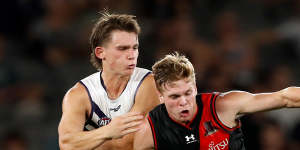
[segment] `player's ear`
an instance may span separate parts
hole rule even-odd
[[[164,103],[163,92],[162,94],[163,91],[161,89],[161,91],[157,88],[156,87],[156,92],[158,96],[160,103],[160,104]]]
[[[198,94],[196,83],[194,86],[195,91],[195,95],[197,95],[197,92]]]
[[[160,102],[161,104],[164,103],[163,95],[159,92],[157,90],[157,93],[159,97]]]
[[[104,48],[99,46],[95,48],[94,52],[96,57],[103,60],[104,58],[105,60]]]

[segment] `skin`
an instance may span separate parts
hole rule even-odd
[[[195,84],[189,80],[180,80],[169,84],[165,84],[163,93],[160,94],[161,99],[162,97],[162,102],[164,102],[167,109],[167,111],[170,117],[174,120],[182,124],[184,124],[191,120],[192,120],[197,111],[196,99],[195,98],[197,91]]]
[[[252,94],[247,92],[241,91],[231,91],[226,93],[222,93],[216,100],[216,108],[217,114],[219,118],[223,124],[229,127],[233,127],[237,125],[236,119],[242,115],[247,114],[275,109],[283,108],[300,107],[300,87],[289,87],[287,88],[276,92],[270,93],[266,93]],[[183,107],[182,103],[183,104],[187,103],[185,106],[192,104],[194,108],[196,104],[196,100],[194,94],[192,98],[186,98],[189,97],[187,93],[189,93],[187,89],[195,87],[195,83],[191,82],[186,82],[186,78],[178,81],[173,82],[175,86],[171,87],[165,86],[164,91],[159,95],[163,95],[160,99],[165,102],[166,108],[169,109],[168,112],[169,116],[174,120],[182,123],[183,124],[194,116],[196,112],[194,111],[195,109],[188,109],[192,111],[191,115],[185,115],[185,117],[180,117],[180,111]],[[151,128],[147,119],[145,119],[139,131],[135,133],[134,150],[147,150],[154,149],[154,145]],[[178,100],[173,101],[172,95],[179,95]]]
[[[133,135],[132,133],[137,131],[146,113],[159,103],[159,101],[154,82],[153,75],[151,74],[145,78],[137,92],[134,104],[130,112],[114,118],[112,118],[111,122],[107,125],[91,131],[83,131],[84,124],[87,118],[86,118],[91,112],[91,106],[88,94],[84,87],[79,82],[67,92],[63,100],[62,109],[63,113],[58,128],[60,149],[64,150],[75,149],[87,150],[94,149],[99,149],[104,150],[108,149],[112,150],[119,149],[132,149],[133,145]],[[113,100],[119,97],[126,86],[136,66],[138,55],[138,36],[134,33],[125,32],[125,31],[116,30],[111,33],[111,39],[101,47],[102,46],[95,47],[95,55],[102,60],[103,71],[102,76],[109,98]]]

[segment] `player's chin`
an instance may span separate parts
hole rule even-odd
[[[131,69],[127,68],[124,72],[125,75],[129,75],[133,74],[134,70],[135,69]]]
[[[180,122],[185,124],[189,122],[190,122],[190,120],[186,118],[182,118],[181,117]]]

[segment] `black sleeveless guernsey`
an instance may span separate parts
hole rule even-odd
[[[188,124],[184,125],[178,123],[171,119],[168,114],[165,105],[161,104],[154,109],[149,113],[148,120],[151,127],[155,149],[158,150],[245,150],[244,141],[244,137],[241,130],[241,125],[240,120],[236,127],[232,128],[227,127],[219,120],[215,110],[215,101],[218,94],[216,93],[204,93],[196,96],[196,102],[198,107],[197,114]]]

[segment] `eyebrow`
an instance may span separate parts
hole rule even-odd
[[[120,47],[127,48],[132,47],[129,45],[124,45],[126,44],[122,45],[118,45],[115,47]],[[135,47],[139,46],[139,44],[135,44],[134,46],[133,44],[133,47]]]
[[[172,94],[167,97],[179,97],[181,95],[179,94]]]
[[[191,88],[183,92],[184,94],[188,92],[191,92],[193,90]],[[172,94],[167,97],[177,96],[180,96],[180,94]]]
[[[120,48],[126,48],[127,49],[131,47],[128,45],[119,45],[115,47]]]

